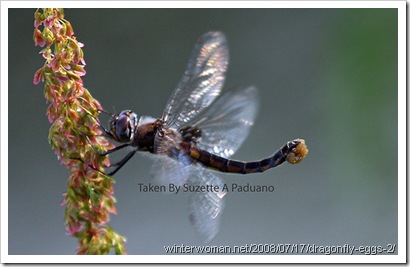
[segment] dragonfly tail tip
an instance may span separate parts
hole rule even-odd
[[[298,144],[293,148],[292,148],[286,158],[287,161],[292,164],[296,164],[300,162],[306,157],[308,153],[308,149],[306,145],[305,140],[301,139],[296,139],[292,142],[296,142]]]

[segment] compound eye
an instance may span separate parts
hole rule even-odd
[[[110,137],[116,140],[116,141],[124,143],[132,141],[134,138],[135,129],[137,128],[137,115],[130,110],[125,110],[120,113],[120,114],[113,116],[112,117],[109,123],[110,127]]]
[[[128,116],[124,114],[120,114],[115,124],[115,133],[119,140],[123,142],[128,141],[130,141],[131,135],[130,121]]]
[[[110,121],[110,131],[112,135],[112,136],[116,141],[123,142],[128,142],[133,138],[133,134],[131,130],[130,120],[127,113],[122,112],[118,115],[114,116]]]

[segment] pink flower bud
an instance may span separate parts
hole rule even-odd
[[[34,32],[33,38],[36,46],[38,46],[42,47],[46,44],[46,40],[43,37],[42,33],[37,28]]]
[[[40,69],[36,71],[34,77],[33,82],[36,86],[40,81],[40,79],[43,83],[44,81],[43,68]]]

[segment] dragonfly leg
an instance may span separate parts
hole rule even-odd
[[[87,135],[86,138],[89,143],[93,149],[95,153],[96,153],[100,156],[105,156],[119,150],[128,146],[130,145],[128,144],[123,144],[112,149],[106,151],[102,153],[97,150],[95,146],[91,143],[91,141]]]
[[[115,167],[117,167],[106,175],[111,176],[113,175],[126,164],[129,159],[133,157],[137,150],[133,150],[127,154],[123,159],[118,162],[115,163],[109,166],[108,167],[108,168]]]
[[[131,157],[135,154],[136,150],[134,150],[129,153],[120,161],[109,166],[108,166],[104,164],[104,167],[107,168],[118,167],[109,173],[106,173],[102,171],[101,171],[89,164],[88,166],[94,170],[99,172],[105,175],[110,176],[116,173]],[[92,148],[97,155],[101,157],[105,156],[129,146],[129,144],[123,144],[118,146],[114,148],[101,153],[98,150],[91,142],[91,141],[88,136],[85,136],[85,137]],[[82,162],[84,165],[84,160],[80,159],[82,158],[73,157],[72,160],[78,160]]]
[[[114,139],[112,140],[117,140],[117,139],[112,133],[112,132],[104,127],[98,118],[93,116],[94,115],[89,114],[89,116],[90,116],[97,122],[99,127],[104,133],[104,134],[110,138]],[[99,112],[102,112],[108,114],[112,117],[114,116],[110,113],[106,111],[102,110],[99,109]]]
[[[123,159],[109,166],[105,166],[103,167],[110,168],[116,167],[114,170],[108,173],[106,173],[96,168],[89,164],[88,166],[94,170],[99,172],[105,175],[110,176],[114,175],[117,172],[121,169],[136,152],[136,150],[132,150],[134,151],[129,152]],[[84,165],[84,161],[80,158],[79,158],[74,157],[69,159],[81,161]]]
[[[100,172],[100,173],[108,176],[108,174],[104,173],[106,172],[101,171],[89,164],[88,165],[89,167],[96,171]],[[70,157],[70,159],[75,160],[77,160],[83,163],[84,165],[85,163],[81,158],[71,157]]]

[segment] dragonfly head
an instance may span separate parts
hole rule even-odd
[[[137,114],[129,110],[125,110],[117,114],[112,116],[109,122],[111,135],[116,141],[120,142],[125,143],[129,142],[133,140],[136,129],[138,125]]]

